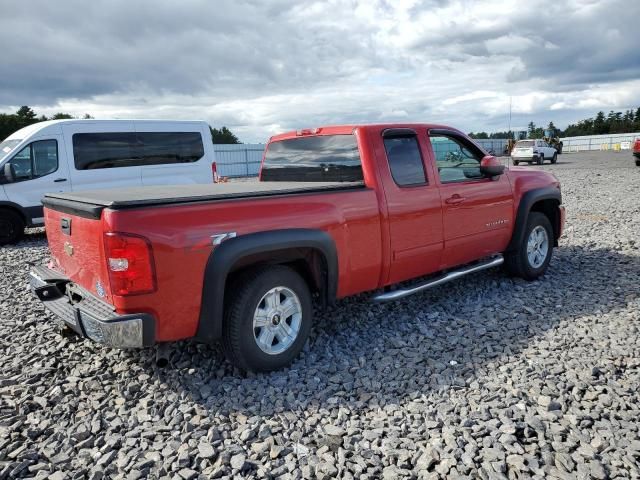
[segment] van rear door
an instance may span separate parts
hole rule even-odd
[[[43,209],[41,201],[44,194],[52,192],[68,192],[71,188],[71,184],[64,144],[62,135],[48,134],[42,137],[37,137],[16,152],[3,166],[4,170],[10,173],[9,178],[5,178],[4,190],[9,201],[20,206],[28,217],[27,221],[35,225],[43,224]]]

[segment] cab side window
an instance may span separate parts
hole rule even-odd
[[[476,146],[462,138],[453,135],[435,134],[430,134],[429,137],[438,169],[439,176],[442,183],[447,183],[476,180],[484,178],[480,171],[480,163],[484,155]]]
[[[427,184],[427,178],[425,173],[424,166],[416,135],[405,135],[403,136],[393,136],[384,138],[384,144],[391,173],[395,183],[399,186],[408,186],[423,185]]]
[[[14,156],[5,166],[5,176],[9,173],[8,179],[11,183],[34,179],[48,175],[54,172],[58,169],[58,161],[57,140],[43,140],[33,142],[25,147]],[[7,166],[9,171],[7,172]]]

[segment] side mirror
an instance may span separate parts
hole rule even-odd
[[[483,176],[488,177],[496,177],[502,175],[504,172],[505,166],[494,156],[489,155],[484,157],[481,161],[480,166],[480,171]]]
[[[14,182],[15,178],[14,177],[11,163],[7,162],[3,167],[1,171],[0,172],[0,184],[6,184]]]

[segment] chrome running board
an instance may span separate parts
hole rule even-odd
[[[438,277],[429,280],[421,284],[408,288],[403,288],[379,294],[372,297],[372,301],[377,302],[384,302],[397,300],[408,296],[451,281],[476,272],[498,266],[504,263],[504,259],[502,255],[498,255],[489,259],[448,272]]]

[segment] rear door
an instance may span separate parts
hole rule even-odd
[[[38,224],[43,223],[43,209],[41,200],[45,193],[69,191],[71,186],[65,152],[65,148],[61,135],[47,134],[47,136],[35,139],[21,149],[6,163],[5,169],[11,172],[10,177],[4,187],[8,200],[23,207],[33,223]]]
[[[493,179],[483,177],[480,173],[480,163],[485,153],[471,141],[457,132],[445,130],[430,130],[429,137],[431,154],[435,160],[443,212],[444,238],[444,249],[441,268],[449,268],[504,251],[510,239],[513,220],[513,200],[511,186],[506,174]]]
[[[419,141],[419,134],[426,135],[426,130],[418,128],[393,128],[379,131],[382,141],[374,141],[386,200],[391,254],[389,272],[385,284],[390,284],[438,271],[443,245],[442,212],[439,190],[426,162],[427,153],[424,149],[424,144]]]

